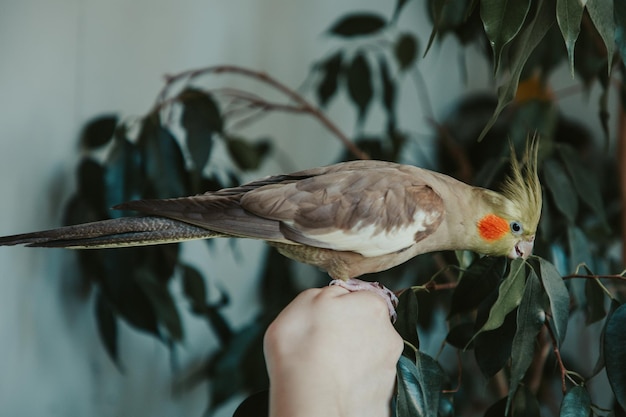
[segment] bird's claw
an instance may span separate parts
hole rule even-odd
[[[372,292],[381,296],[385,301],[388,307],[391,320],[395,322],[397,318],[396,309],[399,301],[396,295],[390,290],[377,282],[371,282],[359,280],[360,279],[350,278],[352,279],[344,280],[336,279],[331,281],[328,285],[337,285],[351,292],[364,290]]]

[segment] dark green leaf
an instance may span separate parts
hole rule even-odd
[[[626,368],[624,365],[626,362],[626,330],[626,304],[622,304],[607,320],[603,347],[607,376],[616,399],[622,408],[626,410]]]
[[[540,408],[539,403],[536,397],[525,384],[518,389],[513,401],[510,415],[517,417],[536,417],[540,416]]]
[[[394,10],[393,17],[393,21],[397,20],[402,10],[408,1],[409,0],[397,0],[396,2],[396,6]]]
[[[567,227],[570,256],[570,268],[571,272],[575,272],[580,264],[584,264],[592,267],[592,255],[587,238],[583,232],[575,226],[571,225]]]
[[[601,93],[598,99],[598,114],[605,139],[607,142],[607,148],[609,139],[610,141],[609,123],[610,119],[609,104],[609,93],[611,86],[607,77],[603,75],[599,76],[600,83],[602,87]]]
[[[403,33],[398,38],[395,44],[394,51],[397,62],[401,71],[405,71],[413,65],[418,54],[418,42],[414,35],[410,33]]]
[[[335,94],[337,90],[340,73],[342,65],[343,54],[341,52],[337,52],[320,65],[320,71],[322,72],[323,76],[317,88],[317,97],[321,107],[325,107],[329,101]]]
[[[585,283],[585,288],[586,302],[585,306],[586,318],[586,322],[588,325],[601,320],[606,316],[605,299],[605,294],[598,279],[588,279]]]
[[[242,170],[257,170],[271,149],[269,141],[264,141],[264,140],[253,143],[241,138],[229,136],[226,143],[230,156],[238,167]]]
[[[412,344],[415,348],[419,348],[419,339],[417,329],[418,307],[416,294],[410,289],[403,292],[399,297],[399,303],[396,312],[398,317],[394,325],[395,328],[402,338]]]
[[[183,337],[183,332],[182,323],[176,305],[167,288],[164,284],[157,281],[156,277],[152,276],[147,270],[141,270],[137,275],[137,282],[140,286],[150,301],[153,307],[159,322],[163,324],[167,330],[169,337],[175,341],[180,341]]]
[[[467,43],[470,39],[474,40],[476,35],[482,36],[483,31],[479,21],[476,25],[469,24],[465,25],[463,23],[472,23],[467,21],[470,16],[475,4],[473,0],[429,0],[429,10],[433,26],[424,55],[425,56],[432,45],[436,35],[442,35],[447,31],[453,30],[463,44]]]
[[[431,357],[419,351],[416,362],[413,362],[405,356],[401,356],[397,365],[397,384],[398,395],[396,405],[396,416],[412,416],[437,417],[438,413],[440,394],[445,381],[445,375],[439,364]]]
[[[512,47],[512,55],[511,64],[506,68],[510,74],[506,77],[506,81],[498,87],[498,104],[492,116],[479,135],[479,140],[482,140],[490,129],[494,125],[503,109],[513,100],[518,87],[521,74],[526,62],[533,51],[551,27],[553,23],[553,15],[552,2],[547,0],[539,0],[536,14],[528,25],[521,31],[520,35],[516,37],[515,43]]]
[[[602,38],[607,49],[608,71],[610,73],[614,51],[615,33],[615,25],[613,0],[588,0],[586,6],[589,15],[596,29]]]
[[[497,289],[498,283],[502,277],[505,271],[507,263],[506,259],[502,257],[482,257],[473,262],[468,269],[464,271],[459,282],[453,293],[451,303],[449,316],[460,313],[466,312],[476,308],[488,295]]]
[[[105,207],[111,207],[122,202],[141,198],[145,182],[142,166],[143,158],[136,146],[125,138],[116,138],[115,142],[106,162],[106,169],[104,174],[105,186]],[[120,217],[128,213],[120,211],[111,211],[111,217]]]
[[[93,212],[98,213],[100,218],[107,218],[109,214],[107,210],[111,207],[105,199],[107,195],[105,188],[105,170],[103,166],[93,159],[87,157],[82,160],[78,168],[77,176],[78,188],[77,192],[79,196],[90,208]]]
[[[626,66],[626,2],[620,1],[614,2],[615,29],[615,39],[618,50],[618,52],[622,59],[622,61]]]
[[[592,209],[601,222],[606,223],[606,216],[604,206],[600,189],[596,175],[592,170],[588,169],[586,165],[573,148],[567,145],[559,145],[557,148],[560,157],[571,179],[575,189],[580,199]]]
[[[579,0],[557,0],[557,22],[561,31],[566,47],[569,59],[572,77],[574,77],[574,50],[575,44],[580,32],[580,27],[584,9],[584,4]]]
[[[591,400],[589,394],[585,388],[581,386],[575,386],[569,390],[562,400],[559,417],[587,417],[591,415]]]
[[[157,118],[151,116],[144,119],[139,136],[137,145],[145,160],[145,171],[150,183],[148,198],[168,198],[184,196],[188,194],[188,180],[184,157],[178,142],[169,130],[162,126]]]
[[[182,278],[182,285],[184,293],[191,303],[194,312],[198,313],[202,312],[206,308],[207,294],[205,282],[200,272],[195,268],[188,265],[183,265]]]
[[[262,417],[268,414],[264,411],[269,409],[269,390],[265,389],[249,396],[241,403],[235,411],[232,417]]]
[[[118,119],[116,115],[105,115],[94,118],[88,121],[82,132],[80,141],[81,145],[88,149],[94,149],[106,145],[113,137],[114,132],[118,122]]]
[[[490,406],[485,412],[484,417],[501,417],[506,416],[506,411],[507,397],[502,398],[495,403]]]
[[[365,117],[368,108],[373,96],[373,89],[371,71],[366,56],[359,52],[352,61],[346,73],[347,79],[347,85],[349,96],[358,109],[358,119],[362,122]]]
[[[179,95],[179,99],[182,103],[183,109],[180,122],[186,133],[186,143],[196,171],[202,171],[208,160],[212,149],[213,139],[214,135],[222,132],[223,128],[223,122],[218,105],[210,94],[193,88],[188,88]]]
[[[118,354],[117,322],[110,305],[101,292],[98,292],[96,297],[95,308],[95,313],[98,331],[102,342],[109,356],[119,369],[122,370],[122,366]]]
[[[509,410],[510,402],[517,391],[518,387],[531,363],[533,359],[535,348],[535,342],[537,335],[543,326],[545,319],[545,312],[543,308],[542,287],[535,272],[531,270],[527,278],[523,298],[520,304],[517,315],[517,328],[512,347],[509,393],[509,402],[506,409]]]
[[[329,32],[335,35],[343,37],[351,37],[376,34],[378,32],[386,26],[386,20],[382,17],[376,14],[370,13],[357,13],[344,16],[329,29]]]
[[[508,362],[511,355],[513,339],[516,331],[516,315],[517,311],[513,310],[506,316],[503,325],[494,330],[483,332],[475,336],[473,343],[475,356],[478,366],[485,377],[489,378],[493,376],[504,367],[504,365]],[[477,319],[477,325],[480,320]],[[486,311],[483,315],[487,315]]]
[[[487,320],[477,333],[478,334],[482,332],[495,329],[501,326],[504,322],[505,317],[518,306],[522,299],[524,292],[526,274],[525,273],[525,261],[519,258],[512,261],[509,274],[505,280],[500,285],[497,299],[491,308]]]
[[[392,78],[386,61],[382,57],[379,61],[380,72],[382,91],[382,104],[387,114],[388,124],[392,128],[389,130],[394,130],[396,114],[395,108],[396,104],[396,85],[394,79]]]
[[[612,315],[620,306],[619,302],[614,299],[611,299],[610,307],[600,336],[599,345],[599,353],[598,358],[589,378],[590,379],[598,374],[603,370],[605,366],[604,349],[604,341],[606,333],[606,328],[609,322],[609,319]]]
[[[482,0],[480,3],[480,13],[484,28],[493,50],[495,66],[496,70],[499,66],[503,48],[518,34],[523,25],[530,8],[531,0]]]
[[[539,263],[541,280],[545,291],[549,299],[551,314],[551,322],[554,327],[555,335],[560,346],[565,337],[569,316],[570,297],[564,282],[561,276],[556,269],[554,265],[542,258],[537,258]]]
[[[462,323],[451,328],[446,337],[446,342],[458,349],[473,349],[474,345],[473,339],[474,331],[474,323],[466,322],[467,323]]]
[[[573,193],[574,188],[570,179],[566,174],[562,165],[552,159],[548,159],[544,161],[543,168],[544,180],[556,206],[562,214],[564,214],[569,222],[574,223],[578,212],[578,200],[576,194]]]
[[[208,375],[211,379],[210,390],[210,403],[212,408],[216,408],[236,393],[255,391],[267,388],[268,384],[267,375],[261,347],[264,334],[269,323],[265,318],[257,318],[237,332],[229,343],[222,348],[214,357],[210,365]]]
[[[433,27],[424,53],[424,57],[430,49],[437,34],[440,30],[442,14],[447,2],[446,0],[433,0],[429,2],[430,7],[430,11],[432,18],[433,23]]]

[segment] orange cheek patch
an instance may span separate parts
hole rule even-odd
[[[488,241],[494,241],[499,239],[503,237],[509,230],[509,223],[504,219],[493,214],[488,214],[479,220],[477,225],[480,236],[484,239]]]

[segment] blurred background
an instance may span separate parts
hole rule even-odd
[[[327,55],[337,41],[324,32],[341,16],[352,11],[373,11],[389,17],[393,6],[372,0],[314,1],[294,0],[57,0],[2,0],[0,10],[0,234],[5,235],[60,226],[65,205],[76,188],[75,169],[83,151],[78,143],[82,126],[94,116],[114,113],[122,119],[144,116],[154,104],[167,74],[209,65],[234,64],[267,73],[296,90],[303,85],[313,62]],[[176,394],[172,388],[176,370],[204,360],[218,344],[204,322],[189,313],[176,285],[172,290],[182,315],[185,339],[176,350],[175,366],[167,346],[150,335],[135,331],[122,321],[119,325],[119,356],[125,367],[121,373],[109,357],[99,338],[95,322],[93,292],[79,280],[73,256],[69,251],[0,247],[0,414],[30,416],[199,416],[207,409],[206,381]],[[418,90],[410,79],[411,91],[398,96],[398,114],[416,146],[427,156],[433,154],[436,131],[430,121],[445,119],[461,94],[493,90],[490,64],[472,48],[463,50],[452,36],[436,42],[424,60],[421,55],[432,29],[422,0],[408,3],[397,26],[414,32],[421,43],[418,67],[426,89]],[[227,290],[231,302],[222,311],[233,329],[254,318],[259,302],[256,284],[266,248],[258,242],[240,242],[234,250],[228,242],[217,242],[209,253],[203,243],[183,244],[182,257],[212,278],[209,285]],[[305,116],[273,114],[242,130],[253,137],[274,137],[274,150],[253,177],[334,163],[343,151],[339,141],[317,122]],[[384,130],[383,110],[373,107],[364,126],[356,126],[354,107],[340,97],[327,108],[326,115],[349,136],[364,132],[376,134]],[[601,132],[600,122],[591,109],[598,92],[592,89],[589,98],[581,92],[560,99],[559,108],[572,117],[581,119],[591,132]],[[553,74],[553,88],[566,88],[574,83],[565,64]],[[250,80],[226,76],[225,81],[251,92],[260,87]],[[214,416],[230,416],[242,397],[234,397],[216,411]],[[219,165],[220,149],[212,156]]]

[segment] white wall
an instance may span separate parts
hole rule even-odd
[[[333,43],[320,33],[347,10],[379,10],[389,16],[393,2],[368,1],[212,0],[56,0],[2,0],[0,8],[0,235],[58,226],[65,201],[74,188],[73,171],[80,154],[76,144],[79,127],[91,117],[108,111],[130,116],[143,114],[150,108],[162,84],[162,75],[190,68],[223,63],[241,65],[268,72],[292,87],[299,87],[313,59],[322,56]],[[172,372],[167,351],[158,341],[122,326],[120,355],[128,370],[122,375],[112,366],[101,345],[94,325],[92,299],[73,274],[72,258],[66,251],[0,247],[0,415],[47,416],[200,416],[206,405],[205,386],[174,399],[170,391]],[[336,139],[316,123],[303,117],[273,116],[247,131],[258,138],[271,133],[295,169],[333,162],[339,149]],[[255,243],[244,244],[251,260],[248,266],[238,266],[227,247],[221,245],[217,254],[208,258],[203,246],[188,246],[188,256],[231,290],[234,305],[227,310],[234,325],[242,324],[254,314],[255,297],[254,278],[262,247]],[[444,48],[435,48],[421,66],[439,117],[462,89],[485,86],[490,70],[483,65],[470,70],[470,86],[462,86],[455,43],[447,40]],[[181,353],[183,363],[200,359],[215,345],[201,321],[185,316],[187,339]],[[409,89],[401,103],[404,125],[428,137],[431,133],[419,103]],[[418,21],[423,48],[430,30],[421,2],[413,2],[404,17],[407,23]],[[348,105],[331,105],[330,117],[351,134],[354,117]],[[272,161],[265,170],[278,170],[280,165]],[[232,414],[232,404],[224,408],[221,415]],[[252,84],[240,81],[245,88]]]

